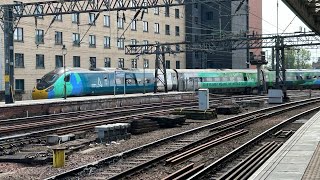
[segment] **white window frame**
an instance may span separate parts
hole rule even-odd
[[[111,48],[111,38],[108,36],[104,36],[104,48]]]
[[[136,23],[137,21],[136,20],[132,20],[131,26],[131,30],[136,31],[136,26],[137,28]]]
[[[122,38],[118,38],[117,43],[117,47],[120,49],[124,49],[124,39]]]
[[[89,47],[96,47],[96,36],[94,35],[89,35]]]
[[[147,21],[143,21],[143,32],[148,32],[148,22]]]
[[[123,29],[124,27],[124,23],[123,18],[119,17],[117,22],[117,26],[119,29]]]
[[[14,40],[16,41],[20,41],[21,43],[24,39],[23,28],[19,27],[17,27],[14,32]]]
[[[155,23],[154,26],[154,33],[159,34],[160,32],[160,27],[159,23]]]
[[[96,17],[95,13],[89,13],[89,21],[88,21],[90,25],[95,25],[94,19],[95,21],[95,15]]]
[[[104,15],[104,26],[106,27],[110,27],[110,16],[108,15]]]

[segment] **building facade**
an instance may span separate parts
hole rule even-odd
[[[102,12],[94,22],[94,20],[98,13],[91,13],[71,14],[55,16],[45,16],[21,18],[14,34],[14,67],[15,89],[25,91],[25,99],[30,99],[31,92],[36,83],[43,75],[56,68],[63,66],[64,58],[62,52],[63,45],[65,45],[67,52],[65,59],[66,67],[79,67],[87,69],[91,68],[100,67],[139,68],[149,68],[153,69],[155,66],[155,55],[142,55],[138,57],[133,55],[125,55],[124,46],[131,44],[143,44],[173,42],[181,42],[185,40],[185,18],[183,5],[174,7],[166,7],[145,9],[143,13],[138,14],[137,19],[132,19],[138,11],[132,10],[122,11]],[[185,53],[178,53],[173,56],[166,56],[166,60],[167,68],[186,68]],[[0,40],[1,44],[1,52],[0,57],[2,78],[4,74],[3,45],[3,32],[1,32]],[[1,84],[1,89],[4,90],[4,80],[0,78]],[[0,4],[12,3],[14,1],[6,0]],[[27,2],[37,2],[37,0],[30,0]],[[41,7],[38,12],[42,12]]]
[[[252,35],[258,34],[262,34],[262,0],[249,0],[249,34]],[[249,51],[254,53],[255,58],[261,58],[261,53],[262,49],[252,49]],[[255,66],[250,66],[250,68],[255,68]]]
[[[193,43],[199,41],[211,39],[216,39],[232,37],[244,37],[248,34],[262,34],[262,0],[218,0],[208,3],[197,3],[186,6],[186,12],[187,16],[186,21],[186,40]],[[242,49],[238,50],[231,50],[200,52],[196,50],[189,50],[186,56],[187,68],[228,68],[239,69],[249,68],[249,51],[254,52],[257,56],[260,55],[261,49],[251,50]]]

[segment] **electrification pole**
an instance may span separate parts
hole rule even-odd
[[[7,104],[14,103],[13,93],[14,89],[14,76],[13,78],[14,70],[14,61],[13,54],[14,50],[13,41],[13,32],[14,34],[13,23],[14,19],[13,18],[13,6],[4,6],[4,14],[3,18],[4,24],[4,42],[5,72],[5,103]]]

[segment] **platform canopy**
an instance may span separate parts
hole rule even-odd
[[[320,35],[320,0],[281,0],[304,22],[311,30]]]

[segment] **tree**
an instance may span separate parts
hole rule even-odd
[[[289,69],[307,69],[312,67],[311,62],[310,64],[311,56],[311,52],[305,49],[286,49],[285,52],[285,56],[286,68]]]

